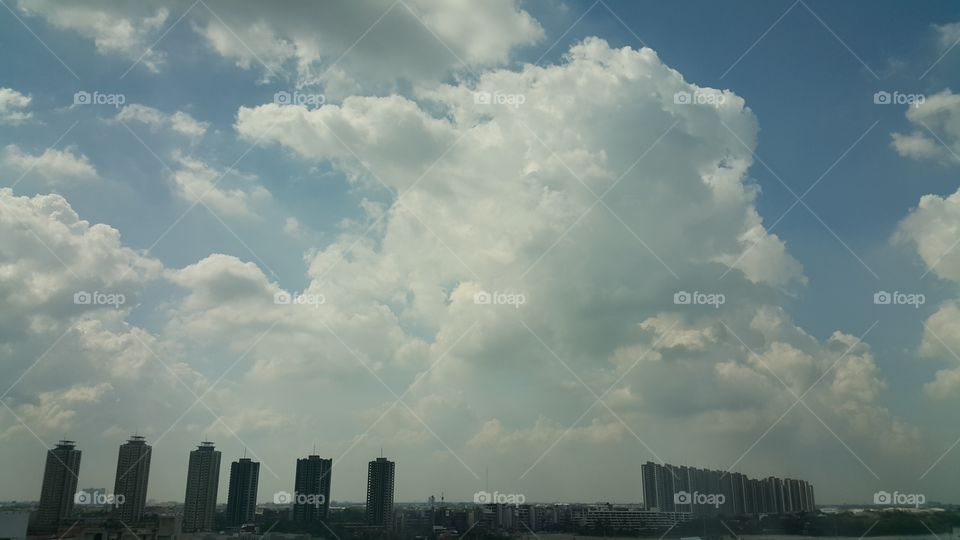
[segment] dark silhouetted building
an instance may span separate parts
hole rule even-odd
[[[76,449],[74,441],[60,440],[54,449],[48,450],[46,459],[39,506],[37,516],[37,525],[46,528],[56,528],[61,521],[68,518],[73,514],[74,502],[77,486],[81,456],[81,451]]]
[[[144,438],[139,436],[133,436],[125,443],[120,446],[118,458],[114,495],[117,501],[116,512],[117,518],[127,524],[133,524],[138,522],[142,519],[146,501],[151,459],[151,447],[147,445]]]
[[[392,527],[395,471],[395,463],[381,457],[368,463],[368,477],[366,507],[366,517],[368,524],[377,525],[385,527]]]
[[[217,501],[221,457],[221,453],[215,450],[214,442],[202,442],[198,448],[190,452],[184,508],[183,532],[211,531],[213,527]]]
[[[641,465],[642,485],[645,509],[650,511],[690,513],[697,516],[778,514],[814,511],[816,507],[813,486],[804,480],[774,478],[752,479],[741,473],[646,462]]]
[[[306,458],[297,460],[295,483],[295,496],[293,508],[293,519],[300,522],[325,521],[328,516],[332,467],[332,459],[324,459],[317,455],[311,455]]]
[[[248,458],[242,458],[231,464],[226,517],[230,525],[240,526],[255,521],[259,473],[260,464]]]

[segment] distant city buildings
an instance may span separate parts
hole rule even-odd
[[[227,520],[230,525],[239,526],[254,522],[255,518],[260,464],[248,458],[242,458],[231,464],[227,506]]]
[[[324,521],[328,518],[332,467],[332,459],[324,459],[317,455],[311,455],[306,458],[297,460],[293,506],[293,520],[301,522]]]
[[[213,529],[218,494],[221,453],[215,449],[214,442],[202,442],[198,448],[190,452],[188,468],[183,521],[183,532],[209,531]]]
[[[56,529],[61,521],[72,516],[74,508],[74,498],[76,493],[81,457],[81,451],[76,449],[74,441],[60,440],[54,449],[48,450],[46,460],[42,484],[40,502],[37,515],[37,526]]]
[[[641,466],[642,484],[645,508],[652,511],[669,512],[684,512],[697,516],[775,514],[813,511],[816,507],[813,486],[804,480],[769,477],[765,479],[752,479],[740,473],[647,462]]]
[[[116,502],[116,516],[123,522],[129,524],[136,523],[142,519],[146,500],[151,460],[151,447],[147,445],[144,438],[139,436],[133,436],[125,443],[120,446],[118,457],[114,495]]]
[[[368,524],[388,527],[392,527],[393,515],[395,468],[395,463],[382,457],[368,463],[368,475],[366,505],[366,519]]]

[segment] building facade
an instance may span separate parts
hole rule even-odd
[[[37,524],[42,527],[55,529],[61,521],[73,515],[74,507],[74,497],[76,493],[81,457],[81,451],[76,449],[73,441],[61,440],[55,447],[47,452],[39,506],[37,516]]]
[[[395,463],[381,457],[368,463],[368,475],[366,509],[366,518],[368,524],[388,527],[392,527],[394,494]]]
[[[332,459],[324,459],[317,455],[311,455],[306,458],[297,460],[293,512],[293,520],[301,522],[324,521],[328,518],[332,467]]]
[[[255,521],[257,496],[260,464],[248,458],[242,458],[231,464],[227,509],[227,520],[230,525],[239,526]]]
[[[139,436],[133,436],[125,443],[120,446],[118,457],[114,494],[117,503],[115,512],[118,519],[127,524],[133,524],[142,520],[146,499],[151,460],[151,447],[147,445],[144,438]]]
[[[645,509],[650,511],[669,512],[683,512],[698,516],[775,514],[807,512],[816,510],[813,485],[803,480],[769,477],[765,479],[752,479],[741,473],[646,462],[641,467],[642,485]]]
[[[185,498],[183,524],[183,532],[209,531],[213,529],[218,494],[221,453],[215,449],[214,442],[202,442],[198,448],[190,452]]]

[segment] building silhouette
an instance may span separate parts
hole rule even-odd
[[[295,496],[293,508],[293,520],[302,522],[323,521],[327,519],[329,508],[332,465],[332,459],[324,459],[317,455],[311,455],[306,458],[297,460],[295,483]]]
[[[765,479],[752,479],[740,473],[655,463],[649,461],[641,465],[642,485],[645,509],[653,511],[690,513],[696,516],[779,514],[815,511],[816,506],[813,486],[804,480],[769,477]]]
[[[395,463],[383,457],[380,457],[368,463],[368,476],[366,506],[366,519],[368,524],[388,527],[392,527],[394,494]]]
[[[214,442],[202,442],[197,449],[190,452],[188,468],[184,509],[183,532],[211,531],[213,527],[217,501],[221,456],[221,452],[215,450]]]
[[[114,494],[118,503],[115,510],[117,518],[126,524],[133,524],[142,520],[146,499],[151,459],[151,448],[142,436],[133,436],[125,443],[120,446],[118,458]]]
[[[245,524],[254,522],[256,513],[256,507],[259,473],[260,464],[248,458],[242,458],[231,464],[226,518],[230,525],[240,526]]]
[[[67,519],[73,514],[74,504],[74,497],[76,493],[81,457],[81,451],[75,448],[75,442],[66,440],[60,440],[54,449],[48,450],[46,459],[37,518],[37,525],[46,528],[56,528],[63,519]]]

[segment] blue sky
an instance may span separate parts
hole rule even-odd
[[[314,432],[324,452],[358,468],[384,440],[411,463],[401,498],[421,498],[441,488],[469,499],[477,469],[495,464],[505,486],[543,500],[638,499],[634,483],[593,467],[568,484],[548,475],[585,456],[600,462],[637,456],[808,478],[823,489],[825,502],[860,501],[891,483],[955,502],[957,490],[924,470],[960,460],[946,451],[957,436],[947,425],[956,406],[957,261],[949,248],[960,229],[955,204],[960,107],[949,90],[958,85],[960,15],[950,2],[656,2],[547,0],[450,6],[419,0],[406,3],[292,4],[271,14],[252,2],[121,5],[106,1],[67,8],[46,2],[8,2],[0,14],[0,87],[11,91],[0,103],[0,187],[5,187],[9,244],[0,246],[7,273],[3,373],[13,383],[0,414],[0,437],[23,455],[68,434],[96,453],[81,483],[109,485],[112,447],[135,428],[168,448],[154,465],[178,471],[150,489],[156,499],[179,497],[181,459],[202,433],[214,432],[230,457],[238,447],[260,447],[269,489],[284,487],[295,451],[279,442]],[[115,310],[57,304],[79,290],[123,291],[132,301]],[[506,313],[474,305],[477,291],[522,291],[531,303]],[[724,292],[724,307],[697,312],[669,301],[678,289]],[[324,297],[324,305],[285,312],[267,298],[282,290]],[[765,433],[791,398],[825,381],[807,415],[800,407]],[[872,297],[881,290],[924,294],[921,306],[877,306]],[[722,105],[687,108],[669,98],[677,90],[724,96]],[[477,91],[525,96],[520,107],[482,108]],[[279,106],[277,91],[325,96],[323,107]],[[123,95],[124,106],[74,104],[75,92]],[[607,405],[579,417],[593,391],[622,383]],[[918,107],[874,103],[879,91],[924,96]],[[158,381],[142,406],[117,407],[153,379]],[[447,487],[418,475],[435,467],[452,475]],[[31,497],[34,491],[0,487],[0,499]],[[70,214],[88,222],[39,231]],[[359,481],[340,486],[344,498],[359,498]],[[802,449],[809,458],[784,461],[785,449]],[[30,470],[15,478],[39,486],[39,471]],[[895,146],[893,135],[913,133],[912,146]],[[592,197],[612,186],[611,197],[598,206]],[[179,415],[195,398],[204,407]],[[409,405],[393,402],[407,388]]]

